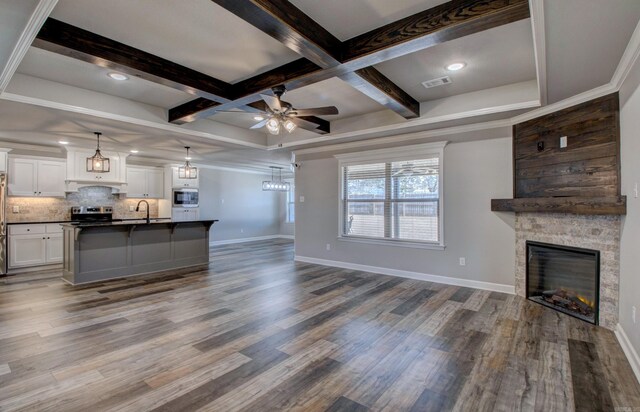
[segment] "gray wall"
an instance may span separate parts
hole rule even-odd
[[[200,218],[205,219],[217,219],[221,220],[214,225],[211,237],[211,241],[218,241],[275,235],[280,233],[280,206],[279,201],[280,193],[262,191],[262,181],[271,178],[267,176],[238,172],[200,168]]]
[[[444,228],[446,249],[442,251],[359,243],[337,240],[339,232],[339,173],[337,159],[329,158],[303,161],[303,166],[296,173],[296,256],[301,256],[451,277],[508,285],[514,286],[515,245],[514,214],[490,212],[490,198],[512,198],[512,158],[510,137],[473,142],[449,144],[444,150]],[[459,257],[466,257],[467,266],[459,266]],[[305,197],[305,203],[298,202],[300,195]],[[328,243],[331,247],[330,251],[325,250]]]
[[[620,250],[620,307],[619,321],[636,352],[640,354],[640,206],[640,199],[634,197],[634,186],[640,183],[640,163],[637,158],[640,153],[640,86],[640,62],[638,62],[620,91],[621,103],[621,154],[622,194],[627,195],[627,215],[623,217]],[[638,312],[636,323],[632,322],[632,309],[635,305]]]

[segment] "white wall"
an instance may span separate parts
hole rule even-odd
[[[296,220],[295,227],[296,241],[295,248],[296,256],[352,263],[356,264],[514,286],[515,249],[514,214],[496,213],[490,211],[490,198],[512,198],[512,162],[511,137],[481,141],[450,144],[444,148],[444,229],[446,249],[442,251],[358,243],[336,239],[339,233],[339,173],[337,161],[334,157],[303,161],[303,167],[296,171]],[[459,266],[459,257],[466,257],[466,267]],[[305,197],[305,203],[298,202],[300,195]],[[325,250],[328,243],[331,247],[330,251]]]
[[[640,354],[640,200],[634,196],[634,186],[640,183],[640,86],[640,63],[637,63],[631,75],[625,82],[620,92],[621,104],[620,120],[621,132],[621,158],[622,194],[627,195],[627,215],[623,217],[622,226],[620,262],[620,306],[619,322],[636,352]],[[632,321],[632,309],[634,305],[638,311],[636,323]]]
[[[279,234],[280,228],[280,216],[279,193],[262,191],[262,181],[271,177],[255,174],[200,168],[200,217],[204,219],[220,219],[213,227],[211,241],[218,241],[275,235]]]

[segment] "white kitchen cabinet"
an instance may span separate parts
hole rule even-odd
[[[46,241],[46,264],[62,263],[63,259],[63,234],[61,233],[59,234],[48,234]]]
[[[126,168],[127,196],[130,198],[164,198],[164,173],[162,169],[154,168],[147,168],[130,166]]]
[[[194,179],[180,179],[178,171],[178,167],[172,167],[172,188],[181,188],[185,187],[192,188],[199,188],[199,177]]]
[[[32,234],[26,235],[9,236],[9,267],[11,268],[33,266],[43,265],[46,264],[46,236],[43,234]]]
[[[190,221],[199,220],[199,208],[173,208],[172,213],[172,221]]]
[[[63,238],[62,229],[59,224],[21,224],[21,225],[9,225],[9,268],[20,268],[60,263],[63,261]]]
[[[9,181],[8,186],[8,194],[11,196],[38,197],[65,197],[65,192],[66,164],[64,161],[47,159],[41,160],[30,158],[12,158],[9,159],[8,177]]]
[[[8,153],[11,149],[6,149],[0,148],[0,172],[7,172],[8,168]]]

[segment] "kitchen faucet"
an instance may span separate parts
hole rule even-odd
[[[149,224],[150,224],[150,214],[149,216],[150,210],[149,203],[145,200],[144,199],[139,201],[136,207],[136,212],[139,212],[140,210],[140,205],[143,201],[146,205],[146,223]]]

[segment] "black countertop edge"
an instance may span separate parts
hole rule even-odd
[[[138,226],[160,224],[174,224],[178,225],[182,224],[199,223],[210,226],[219,221],[220,220],[204,220],[182,221],[174,221],[168,218],[152,219],[148,224],[145,219],[126,220],[109,222],[86,222],[64,223],[63,226],[74,228],[104,227],[133,226]]]
[[[71,220],[60,220],[58,221],[35,221],[13,222],[7,222],[7,225],[16,225],[37,224],[51,224],[80,223],[82,222]],[[140,221],[145,219],[133,218],[128,218],[124,219],[113,219],[113,222]],[[152,220],[162,220],[160,219],[166,220],[170,220],[170,218],[152,218]],[[107,222],[96,222],[99,223],[109,223]],[[93,221],[88,223],[94,223]]]
[[[58,223],[59,224],[67,223],[71,223],[74,221],[68,220],[64,220],[60,221],[35,221],[15,222],[7,222],[7,225],[17,225],[36,224],[54,224]]]

